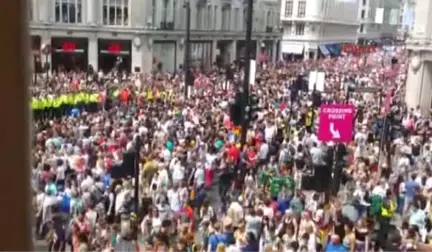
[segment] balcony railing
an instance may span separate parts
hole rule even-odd
[[[161,22],[160,25],[159,29],[162,30],[174,30],[174,22]]]

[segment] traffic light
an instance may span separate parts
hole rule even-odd
[[[245,119],[248,119],[252,121],[256,120],[258,116],[257,113],[259,110],[259,99],[257,95],[253,94],[250,97],[249,102],[249,106],[246,107],[246,115]]]
[[[345,145],[341,143],[340,143],[335,146],[334,155],[335,164],[333,170],[332,191],[332,195],[337,195],[338,191],[339,191],[342,177],[342,172],[344,168],[348,164],[347,159],[348,151]]]
[[[243,121],[242,118],[242,94],[239,92],[237,92],[234,100],[230,105],[230,118],[233,124],[237,126],[241,125]]]

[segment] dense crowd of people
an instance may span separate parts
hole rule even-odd
[[[184,96],[184,83],[182,73],[127,74],[118,72],[92,74],[76,72],[53,72],[43,77],[32,87],[35,137],[32,149],[34,206],[36,221],[35,236],[39,239],[47,239],[50,251],[204,251],[209,252],[242,251],[246,252],[271,251],[391,251],[414,250],[431,239],[430,193],[432,188],[431,153],[429,116],[414,108],[406,108],[404,101],[407,56],[402,47],[389,52],[380,50],[365,56],[354,55],[293,62],[263,63],[258,67],[255,84],[249,90],[259,98],[259,111],[248,129],[243,129],[230,118],[230,104],[242,83],[242,68],[237,64],[230,65],[230,70],[215,68],[199,72],[188,97]],[[319,103],[353,103],[357,109],[352,142],[343,144],[342,163],[336,164],[332,154],[337,143],[320,142],[316,133],[319,126]],[[306,90],[307,82],[298,75],[307,76],[314,69],[325,72],[325,89],[316,102],[317,91]],[[379,88],[376,93],[345,92],[344,85]],[[341,176],[331,176],[336,166],[342,166]],[[246,141],[244,145],[240,142],[242,130],[246,130]]]

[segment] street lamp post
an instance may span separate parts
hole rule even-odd
[[[184,70],[184,80],[185,84],[184,85],[184,89],[185,99],[187,99],[188,95],[188,87],[192,85],[192,83],[190,83],[192,78],[190,68],[190,28],[191,24],[190,23],[191,19],[191,15],[190,2],[187,0],[184,5],[184,7],[186,10],[186,26],[185,47],[185,51],[183,68]]]
[[[250,118],[248,118],[248,113],[250,109],[249,104],[249,86],[250,64],[250,57],[252,49],[252,25],[253,17],[252,19],[253,11],[253,0],[248,0],[247,17],[246,24],[247,22],[246,31],[246,39],[245,37],[246,43],[245,57],[244,80],[243,86],[242,107],[242,116],[243,118],[241,140],[241,144],[242,148],[245,145],[246,141],[247,132],[249,125]]]
[[[140,155],[142,142],[141,141],[141,137],[137,136],[135,140],[135,152],[134,173],[134,197],[135,213],[138,214],[139,210],[139,205],[140,201],[139,196],[139,183],[140,169],[139,164],[140,166],[141,160]]]

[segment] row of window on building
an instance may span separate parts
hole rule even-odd
[[[202,4],[196,6],[196,22],[190,28],[198,30],[216,30],[218,14],[221,14],[221,22],[220,30],[228,31],[231,30],[241,30],[246,28],[246,10],[245,6],[238,6],[230,4],[225,4],[219,9],[217,5]],[[166,30],[172,30],[177,26],[185,26],[185,14],[182,5],[178,5],[175,0],[169,0],[158,2],[158,0],[152,0],[152,10],[151,23],[154,28],[158,28]],[[102,25],[117,26],[130,26],[130,0],[103,0],[101,8],[102,14]],[[83,21],[85,0],[55,0],[54,13],[56,23],[82,23]],[[264,12],[260,11],[254,11],[254,17],[257,13],[262,16],[255,19],[261,22],[254,27],[260,26],[270,32],[269,27],[273,28],[279,26],[279,11],[270,9]],[[33,8],[39,8],[39,6],[32,6],[38,1],[30,0],[29,16],[30,20],[35,20]]]
[[[285,17],[291,17],[293,16],[294,6],[294,1],[292,0],[289,0],[285,1]],[[306,13],[306,1],[303,0],[298,2],[297,15],[297,17],[305,17]]]
[[[284,35],[294,35],[301,36],[305,34],[305,24],[303,23],[298,23],[294,25],[290,23],[284,26]],[[293,28],[293,27],[295,27],[294,31]]]

